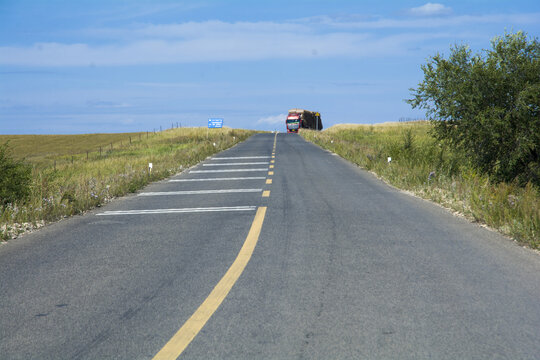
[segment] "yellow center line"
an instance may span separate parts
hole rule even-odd
[[[270,195],[270,191],[268,190],[264,191],[263,190],[262,197],[269,197]]]
[[[242,273],[252,255],[259,238],[267,207],[259,207],[256,214],[246,239],[237,257],[226,273],[205,300],[195,312],[158,353],[154,356],[153,360],[169,359],[167,360],[177,359],[195,337],[218,308]]]
[[[270,163],[275,163],[275,160],[271,160]]]
[[[274,175],[274,171],[269,171],[268,174],[270,176]]]
[[[267,179],[266,182],[266,184],[272,184],[272,179]]]
[[[274,168],[274,165],[269,165],[269,169],[270,167],[271,169]]]

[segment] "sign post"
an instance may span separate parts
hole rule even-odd
[[[210,118],[208,119],[207,136],[207,140],[208,138],[208,133],[210,128],[222,128],[223,126],[223,118]]]

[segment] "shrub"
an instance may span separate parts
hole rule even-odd
[[[19,201],[26,200],[30,194],[31,174],[31,168],[21,160],[12,159],[7,142],[6,144],[0,145],[0,205],[5,205]]]
[[[448,60],[439,54],[429,59],[427,64],[422,66],[425,78],[416,89],[411,89],[413,98],[406,101],[414,107],[425,109],[434,126],[433,134],[439,139],[464,152],[475,167],[497,181],[517,181],[522,184],[530,182],[540,186],[540,96],[540,42],[535,38],[529,41],[523,31],[494,38],[491,50],[485,50],[483,54],[473,54],[466,45],[452,47]]]

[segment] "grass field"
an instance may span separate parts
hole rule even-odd
[[[150,182],[162,179],[178,172],[203,160],[208,156],[230,147],[252,135],[254,131],[230,129],[178,128],[156,133],[106,134],[74,135],[40,135],[0,136],[0,144],[8,141],[14,158],[23,158],[33,167],[32,174],[31,197],[26,201],[0,207],[0,238],[6,240],[26,231],[39,227],[48,222],[79,213],[107,202],[113,198],[138,190]],[[149,162],[153,164],[152,172],[148,170]]]
[[[321,132],[302,130],[301,135],[307,139],[374,173],[385,181],[397,187],[411,192],[423,198],[435,201],[477,222],[485,224],[532,248],[540,249],[540,190],[530,184],[524,187],[509,183],[493,183],[488,176],[480,174],[469,163],[465,157],[437,141],[428,134],[431,126],[428,122],[414,122],[412,123],[390,123],[374,125],[338,125]]]
[[[64,135],[0,135],[0,145],[8,141],[10,147],[13,151],[14,158],[24,158],[35,166],[41,166],[46,167],[60,157],[64,158],[68,156],[86,154],[87,151],[93,155],[99,154],[100,146],[103,151],[110,150],[112,143],[113,149],[122,147],[132,142],[139,142],[143,140],[150,139],[155,133],[124,133],[102,134]]]

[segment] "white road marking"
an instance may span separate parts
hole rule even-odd
[[[97,216],[129,215],[159,214],[178,213],[189,213],[212,212],[242,211],[252,211],[256,210],[256,206],[237,206],[235,207],[219,207],[197,208],[181,208],[163,209],[141,210],[132,210],[110,211],[106,211],[102,213],[98,213]]]
[[[242,193],[261,192],[263,189],[222,189],[220,190],[206,190],[184,191],[179,191],[157,192],[144,192],[137,195],[140,196],[157,196],[178,195],[182,195],[205,194],[211,194],[234,193]]]
[[[243,157],[215,157],[210,159],[213,160],[225,160],[242,159],[257,159],[270,158],[270,156],[245,156]]]
[[[249,169],[233,169],[213,170],[191,170],[190,173],[216,173],[235,172],[243,172],[262,171],[266,171],[269,169],[267,168],[253,168]]]
[[[247,162],[245,163],[215,163],[203,164],[203,166],[228,166],[247,165],[262,165],[269,164],[269,162]]]
[[[267,178],[265,177],[232,177],[230,178],[207,178],[187,179],[173,179],[168,181],[171,182],[192,182],[211,181],[226,181],[247,180],[263,180]]]

